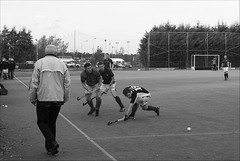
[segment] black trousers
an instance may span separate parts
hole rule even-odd
[[[8,70],[8,77],[9,79],[13,79],[14,77],[14,70]]]
[[[56,141],[56,121],[60,111],[61,105],[63,105],[63,102],[46,102],[38,101],[37,104],[37,124],[40,130],[45,138],[45,147],[47,151],[50,147],[52,142],[55,141]]]

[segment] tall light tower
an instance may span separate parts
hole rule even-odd
[[[109,43],[109,55],[111,52],[111,43]]]
[[[36,60],[38,60],[38,40],[36,39],[35,38],[36,42]]]
[[[106,42],[107,40],[105,38],[105,55],[106,53]]]
[[[118,55],[118,46],[119,42],[114,42],[116,43],[116,47],[117,53]]]
[[[62,57],[63,59],[64,47],[64,42],[63,40],[62,47]]]
[[[76,53],[75,55],[76,49],[76,31],[74,29],[74,52],[73,50],[74,54],[74,57],[76,57]]]
[[[84,42],[88,42],[88,40],[84,40],[86,41],[82,41],[81,46],[81,58],[82,60],[83,50],[83,44]]]
[[[129,41],[127,41],[128,54],[129,56]]]
[[[94,40],[97,38],[94,38],[93,41],[93,55],[94,53]]]
[[[8,47],[9,51],[9,56],[8,61],[11,57],[11,49],[12,45],[10,43],[11,39],[8,43],[9,49]]]

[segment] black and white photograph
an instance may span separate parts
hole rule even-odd
[[[239,101],[240,40],[240,0],[103,0],[0,0],[0,161],[53,161],[164,161],[168,160],[185,161],[240,161],[240,110]]]

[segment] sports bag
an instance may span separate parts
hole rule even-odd
[[[8,91],[9,90],[5,89],[5,88],[0,82],[0,95],[7,95]]]

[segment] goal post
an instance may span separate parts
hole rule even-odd
[[[220,64],[220,55],[209,55],[193,54],[195,55],[191,55],[191,69],[194,70],[213,70],[213,61],[215,57],[216,66],[216,69],[219,70]]]

